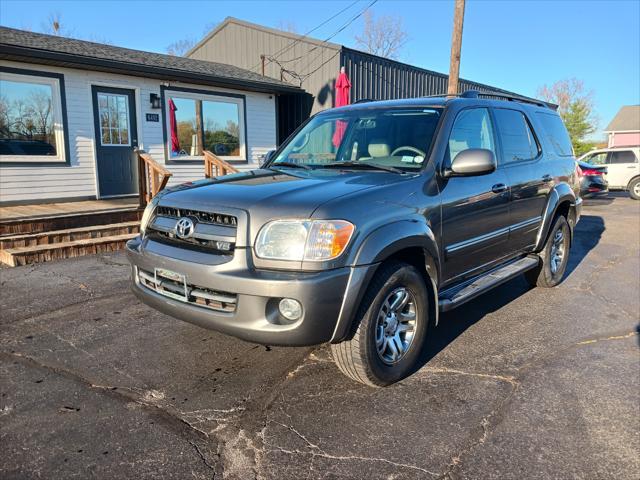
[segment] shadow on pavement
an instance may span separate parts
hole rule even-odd
[[[493,289],[491,294],[486,294],[452,311],[440,314],[439,325],[435,326],[434,319],[431,319],[425,347],[419,360],[411,374],[415,373],[466,330],[487,315],[498,310],[527,292],[530,288],[525,279],[521,276]],[[565,278],[573,272],[589,253],[599,242],[605,229],[605,224],[602,217],[593,215],[583,215],[575,230],[575,235],[566,272]]]

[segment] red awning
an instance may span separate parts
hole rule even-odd
[[[178,136],[176,116],[175,111],[176,113],[177,108],[174,103],[172,99],[169,99],[170,123],[171,139],[171,151],[177,153],[180,151],[180,145]]]
[[[344,70],[343,66],[339,75],[335,83],[335,107],[345,106],[350,104],[350,92],[351,84]],[[347,127],[347,122],[336,120],[336,126],[332,141],[336,149],[340,145]]]

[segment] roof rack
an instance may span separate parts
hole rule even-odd
[[[468,90],[456,96],[460,98],[478,98],[482,97],[487,98],[494,98],[503,99],[509,101],[527,103],[556,110],[557,110],[558,106],[554,104],[526,97],[516,95],[512,95],[494,92],[481,92],[477,90]]]
[[[364,103],[372,102],[373,101],[372,99],[364,98],[365,99],[360,99],[354,102],[353,104],[357,104]]]

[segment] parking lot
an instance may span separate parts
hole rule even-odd
[[[174,320],[139,303],[128,290],[129,268],[124,255],[120,253],[0,270],[1,345],[0,474],[1,478],[264,478],[268,479],[373,478],[403,479],[418,478],[638,478],[640,474],[640,383],[638,331],[640,304],[640,204],[620,193],[587,202],[577,229],[566,281],[553,290],[529,289],[522,278],[517,279],[443,317],[440,326],[431,330],[422,368],[411,377],[387,389],[373,389],[354,383],[339,373],[325,346],[295,349],[258,346]]]

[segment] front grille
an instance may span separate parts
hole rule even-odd
[[[204,252],[225,255],[233,255],[234,248],[235,244],[228,242],[223,242],[216,240],[201,239],[192,237],[187,239],[183,239],[176,236],[172,233],[159,230],[150,227],[148,231],[148,238],[158,242],[173,246],[191,249]]]
[[[219,291],[191,284],[179,282],[174,279],[137,268],[137,274],[138,280],[140,285],[159,294],[200,307],[219,312],[227,313],[231,313],[235,312],[237,303],[237,295],[231,293]]]
[[[237,227],[237,220],[236,216],[212,212],[208,212],[164,206],[158,206],[156,214],[159,215],[178,219],[182,217],[194,217],[198,222],[202,223],[232,227]]]

